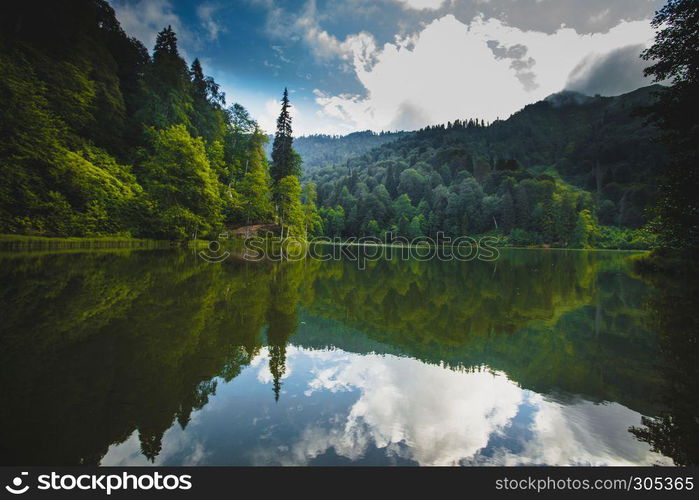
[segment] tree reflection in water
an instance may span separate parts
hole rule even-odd
[[[498,263],[380,260],[361,272],[353,262],[248,263],[230,259],[222,264],[209,264],[188,253],[170,250],[3,256],[0,263],[2,323],[0,327],[0,375],[3,385],[0,408],[2,457],[11,464],[64,464],[99,463],[111,444],[123,442],[137,431],[143,455],[153,462],[161,451],[163,434],[176,422],[185,430],[194,411],[205,407],[221,383],[231,382],[266,346],[274,400],[282,399],[288,343],[308,348],[334,347],[357,353],[383,352],[407,356],[425,363],[460,369],[487,366],[504,373],[522,387],[564,400],[582,395],[592,401],[615,401],[649,416],[669,411],[673,419],[644,420],[647,430],[633,429],[634,433],[680,463],[696,460],[696,450],[674,451],[684,445],[696,402],[696,364],[683,359],[693,351],[668,344],[667,327],[660,325],[663,354],[676,360],[671,371],[659,371],[657,336],[647,329],[642,304],[648,301],[661,305],[642,281],[629,276],[625,253],[521,251],[504,252]],[[674,381],[664,395],[678,394],[675,403],[659,401],[659,387],[668,380]],[[301,314],[316,326],[297,334]],[[668,307],[679,307],[683,303],[667,294]]]

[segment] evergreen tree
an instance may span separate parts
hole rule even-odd
[[[190,68],[190,72],[192,83],[192,89],[195,100],[206,101],[207,99],[207,83],[203,73],[202,67],[198,58],[195,58]]]
[[[274,185],[277,186],[282,179],[290,175],[300,176],[300,170],[299,157],[295,153],[293,149],[292,122],[289,110],[290,106],[288,95],[288,90],[285,88],[283,93],[281,111],[277,121],[277,126],[271,155],[272,159],[272,164],[270,172]],[[275,200],[279,201],[279,195],[275,195]]]
[[[169,24],[168,27],[159,32],[156,38],[156,42],[153,55],[154,62],[158,61],[167,54],[168,55],[174,57],[179,57],[179,54],[177,46],[177,38],[175,33]]]
[[[177,46],[177,36],[169,25],[158,34],[152,57],[153,63],[147,69],[145,73],[145,83],[143,100],[143,105],[138,117],[144,124],[162,128],[179,124],[185,125],[190,132],[197,134],[190,117],[193,109],[193,97],[189,72],[185,61],[180,57]]]
[[[692,0],[671,0],[657,13],[651,24],[657,29],[654,44],[642,54],[643,58],[654,63],[644,70],[645,75],[654,77],[655,81],[661,82],[670,79],[673,85],[660,94],[658,102],[649,109],[651,116],[664,132],[663,138],[671,153],[671,159],[665,163],[663,179],[660,186],[660,198],[655,210],[656,218],[652,227],[660,236],[664,244],[699,251],[699,206],[697,195],[699,188],[699,173],[696,168],[699,158],[699,62],[699,2]]]
[[[394,198],[398,196],[398,179],[396,173],[396,169],[395,164],[391,161],[387,169],[385,184],[387,190],[391,197]]]
[[[225,95],[220,90],[220,86],[210,77],[205,77],[199,60],[195,59],[191,66],[190,71],[192,94],[192,125],[196,135],[200,135],[210,142],[222,140],[225,133],[226,121],[231,116],[222,108],[225,104]]]

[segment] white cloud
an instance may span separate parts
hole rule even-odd
[[[139,40],[150,50],[154,48],[157,33],[170,24],[176,33],[181,46],[192,39],[191,33],[185,27],[178,16],[174,13],[173,7],[169,0],[141,0],[133,2],[114,1],[113,6],[118,20],[125,31]]]
[[[165,432],[156,465],[178,462],[207,465],[220,462],[226,451],[221,443],[234,442],[237,434],[256,433],[258,444],[236,459],[257,464],[305,465],[328,451],[351,460],[362,459],[374,446],[389,457],[412,461],[424,465],[455,465],[463,463],[507,465],[539,464],[558,465],[672,465],[671,460],[651,451],[648,445],[634,438],[628,431],[628,426],[641,424],[641,414],[615,403],[596,404],[585,400],[559,402],[520,387],[502,372],[454,370],[405,357],[371,354],[363,355],[336,350],[314,350],[288,345],[285,403],[292,402],[275,416],[261,402],[251,397],[257,383],[267,387],[272,378],[267,369],[270,354],[263,348],[238,378],[228,383],[220,383],[217,392],[203,408],[192,412],[190,424],[183,431],[176,423]],[[135,431],[125,442],[111,445],[101,465],[128,465],[147,464],[141,453],[138,435]],[[251,413],[244,412],[246,421],[232,417],[242,401],[249,401]],[[328,397],[351,402],[348,407],[323,404]],[[288,409],[305,410],[296,417]]]
[[[579,63],[571,72],[566,85],[567,89],[574,90],[589,95],[601,94],[606,96],[622,94],[643,86],[650,85],[654,80],[650,77],[645,77],[643,71],[650,63],[640,58],[644,45],[640,44],[619,48],[603,54],[591,54],[582,59]]]
[[[274,376],[271,372],[269,366],[270,355],[269,348],[265,347],[260,351],[259,355],[255,358],[251,364],[252,367],[257,369],[257,376],[256,374],[257,381],[263,384],[271,384],[274,380]],[[284,373],[282,374],[281,379],[285,379],[292,375],[293,369],[293,356],[289,356],[289,352],[287,352],[287,356]],[[289,351],[293,353],[292,347]]]
[[[360,32],[347,36],[343,41],[321,28],[318,20],[318,14],[315,0],[309,0],[300,14],[291,15],[281,7],[277,7],[273,4],[267,5],[268,11],[266,26],[266,31],[272,38],[292,41],[303,40],[313,55],[321,62],[326,62],[338,58],[342,60],[351,60],[355,52],[366,54],[367,57],[376,50],[372,36],[366,32]],[[280,51],[280,46],[271,46],[276,53]]]
[[[670,460],[650,451],[647,445],[636,440],[628,431],[629,425],[640,425],[640,414],[616,403],[596,404],[585,401],[562,404],[521,388],[502,373],[485,370],[472,372],[452,370],[411,359],[387,355],[359,355],[338,351],[317,351],[294,348],[289,355],[305,366],[311,358],[311,376],[304,395],[311,399],[316,392],[333,392],[359,391],[359,397],[346,414],[332,416],[330,426],[310,424],[284,450],[263,448],[256,451],[254,459],[259,463],[269,464],[302,465],[332,448],[338,455],[354,460],[362,458],[371,445],[381,448],[388,454],[425,465],[457,465],[463,462],[489,463],[508,465],[533,464],[579,464],[606,465],[671,464]],[[533,418],[524,434],[510,434],[508,427],[524,405],[532,410]],[[522,449],[514,454],[505,447],[494,447],[492,457],[481,456],[479,452],[488,446],[493,436],[504,436],[506,441],[518,440]]]
[[[177,457],[176,460],[183,465],[191,466],[198,465],[206,461],[207,454],[204,444],[193,434],[184,430],[178,424],[172,426],[163,434],[161,442],[161,449],[152,464],[142,453],[139,431],[134,431],[125,441],[113,444],[108,448],[107,452],[100,462],[101,466],[124,466],[149,465],[162,466],[168,464],[173,457]],[[195,426],[197,420],[202,414],[203,409],[192,413],[188,427],[189,431]]]
[[[217,40],[219,34],[225,30],[224,26],[218,23],[215,17],[215,13],[220,7],[219,5],[211,3],[205,3],[198,6],[196,11],[202,25],[206,31],[209,40],[213,41]]]
[[[347,121],[323,114],[313,106],[297,103],[292,96],[290,112],[294,134],[296,136],[318,133],[344,135],[355,130]],[[263,131],[273,134],[276,128],[276,121],[281,109],[281,101],[272,97],[262,99],[256,98],[242,99],[241,101],[249,110],[260,126]],[[293,89],[289,89],[290,94],[294,93]]]
[[[316,102],[321,108],[321,116],[342,119],[356,130],[366,129],[383,130],[401,127],[411,128],[463,118],[474,117],[487,119],[505,118],[525,105],[563,89],[570,73],[582,59],[592,53],[606,52],[632,44],[649,44],[654,32],[647,21],[622,22],[607,32],[583,35],[570,28],[562,27],[552,34],[534,31],[524,31],[507,25],[496,19],[476,18],[467,26],[449,14],[428,24],[420,33],[377,48],[368,34],[363,34],[361,43],[349,36],[341,46],[352,55],[342,54],[346,60],[351,60],[354,72],[366,90],[365,96],[341,94],[335,95],[316,90]],[[495,40],[499,47],[526,47],[526,58],[516,59],[520,64],[514,64],[511,57],[497,57],[487,44]]]
[[[404,8],[408,8],[416,10],[435,10],[441,7],[445,0],[394,0],[402,4]]]
[[[546,400],[540,395],[532,395],[532,403],[538,407],[531,430],[536,438],[526,442],[523,450],[516,455],[508,454],[500,455],[497,460],[504,465],[516,465],[524,463],[545,464],[563,464],[600,466],[612,464],[628,466],[642,464],[672,465],[672,461],[653,452],[631,437],[628,431],[629,422],[640,426],[640,415],[632,410],[616,403],[596,404],[584,401],[566,405]]]

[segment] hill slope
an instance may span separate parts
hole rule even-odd
[[[591,97],[572,92],[562,92],[524,108],[507,119],[485,126],[480,122],[463,121],[423,129],[376,148],[361,156],[348,159],[343,165],[332,165],[312,171],[308,177],[318,185],[319,203],[324,206],[325,232],[331,235],[379,235],[388,230],[410,237],[425,235],[435,237],[440,230],[451,236],[497,231],[520,243],[537,243],[568,247],[590,246],[603,240],[606,230],[597,224],[631,229],[638,228],[644,223],[644,211],[654,200],[656,171],[663,158],[663,149],[653,140],[657,133],[636,111],[652,102],[661,86],[649,86],[618,97]],[[622,237],[628,239],[630,233],[622,228]]]
[[[361,155],[377,147],[405,136],[408,132],[384,132],[378,133],[367,130],[353,133],[342,136],[319,134],[298,137],[294,139],[294,149],[303,157],[303,171],[306,175],[322,167],[329,165],[341,164],[350,158]],[[269,136],[267,147],[267,154],[270,158],[274,136]]]

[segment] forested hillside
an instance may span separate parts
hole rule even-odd
[[[645,222],[644,210],[654,202],[658,167],[664,155],[662,146],[655,141],[657,131],[639,115],[638,108],[652,104],[663,87],[651,86],[617,97],[590,97],[572,92],[562,92],[524,108],[508,119],[487,125],[478,120],[465,120],[426,128],[383,145],[359,157],[313,171],[308,177],[317,184],[326,235],[381,236],[387,231],[411,238],[425,235],[435,237],[440,230],[450,237],[491,233],[507,236],[513,244],[546,244],[563,247],[605,246],[630,248],[649,246],[647,233],[638,230]]]
[[[324,166],[343,163],[350,158],[361,155],[376,147],[395,140],[406,135],[406,132],[382,132],[378,133],[367,130],[353,133],[342,136],[319,134],[298,137],[294,139],[294,147],[303,159],[303,173],[306,175]],[[271,155],[271,141],[267,147],[268,155]]]
[[[225,97],[214,80],[206,76],[197,58],[189,66],[178,51],[176,34],[168,26],[159,33],[152,55],[137,39],[129,37],[121,28],[110,5],[105,0],[82,0],[70,2],[46,2],[41,5],[6,3],[0,7],[0,160],[2,167],[0,182],[0,232],[60,236],[78,236],[116,234],[155,238],[180,239],[214,232],[227,225],[274,221],[286,208],[280,204],[274,212],[270,193],[282,184],[270,178],[264,147],[267,138],[241,105],[226,107]],[[291,191],[281,200],[298,205],[300,190],[289,184]]]

